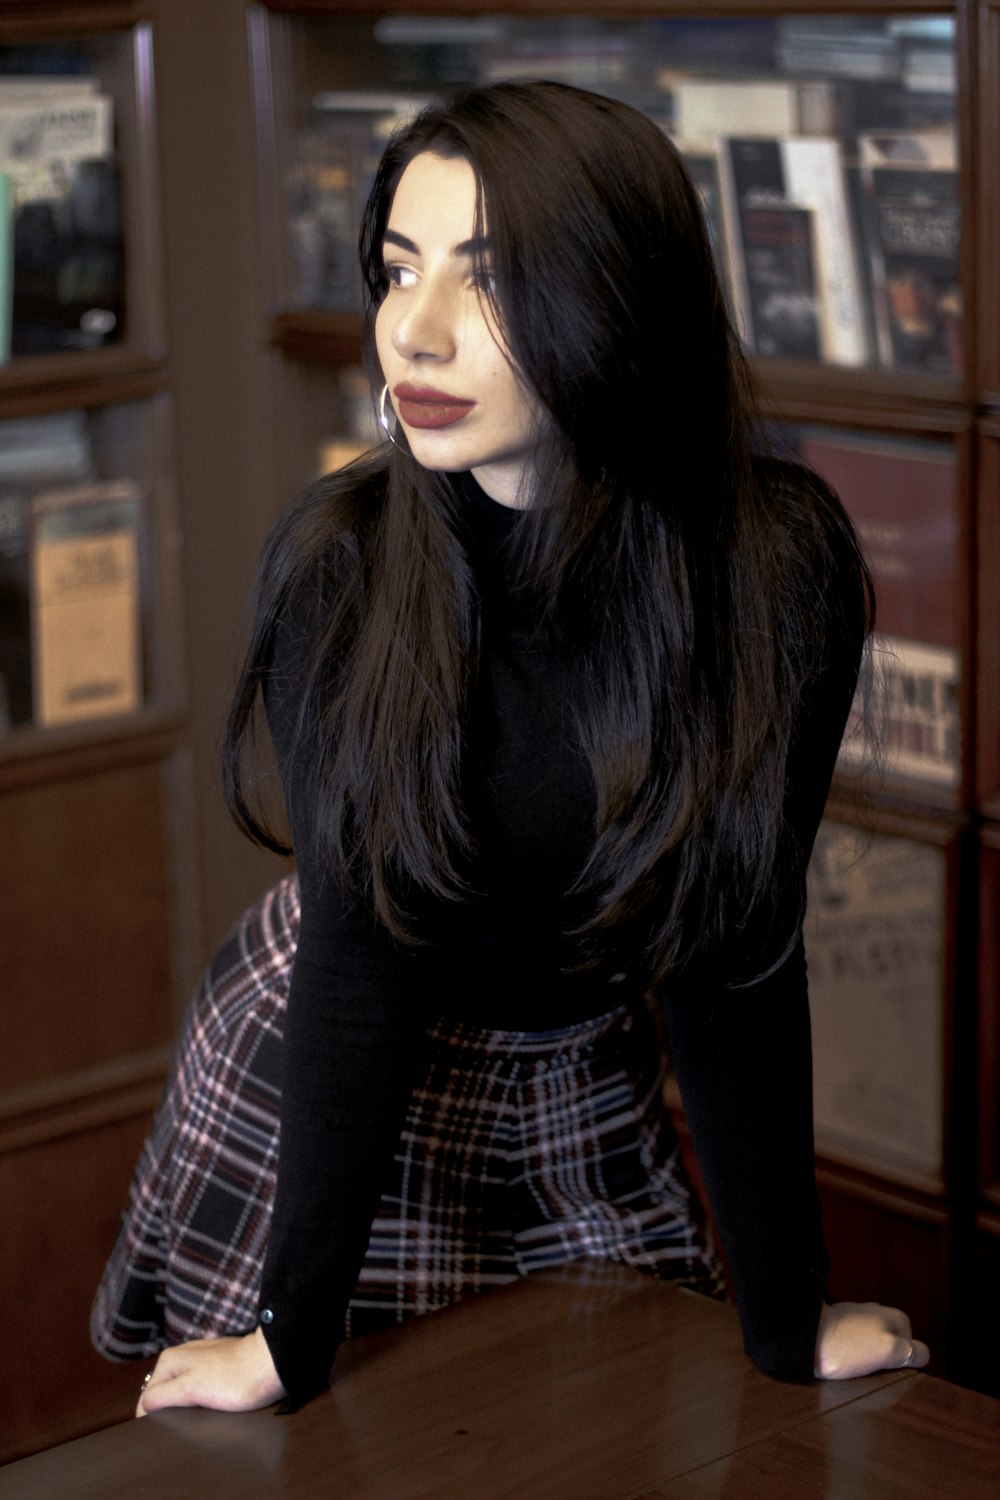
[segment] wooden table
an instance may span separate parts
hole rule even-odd
[[[1000,1403],[917,1372],[892,1372],[851,1382],[795,1387],[771,1381],[754,1370],[742,1354],[734,1311],[625,1268],[579,1266],[537,1276],[342,1349],[331,1391],[291,1418],[268,1411],[234,1416],[198,1410],[177,1410],[121,1425],[0,1469],[2,1500],[341,1500],[655,1500],[893,1500],[904,1498],[995,1500],[1000,1496]]]

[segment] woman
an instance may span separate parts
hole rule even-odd
[[[660,1049],[645,993],[656,994],[751,1358],[779,1378],[843,1377],[928,1359],[902,1312],[824,1300],[826,1257],[813,1177],[808,1012],[801,935],[805,873],[870,623],[868,579],[846,516],[815,476],[753,452],[748,374],[726,316],[695,194],[662,132],[627,106],[552,83],[480,88],[420,117],[388,146],[361,231],[373,364],[391,445],[313,488],[279,521],[264,552],[252,638],[229,725],[230,804],[249,833],[279,848],[246,793],[254,704],[262,697],[278,760],[302,907],[284,1037],[280,1163],[255,1329],[166,1349],[148,1380],[139,1411],[192,1403],[242,1410],[284,1397],[293,1408],[321,1388],[343,1335],[559,1259],[606,1253],[712,1292],[718,1268],[698,1223],[659,1102]]]

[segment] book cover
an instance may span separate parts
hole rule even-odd
[[[873,642],[873,673],[866,687],[859,688],[839,755],[839,766],[868,768],[874,747],[871,736],[874,732],[885,769],[890,774],[945,787],[957,787],[960,778],[961,730],[958,695],[961,663],[958,650],[948,646],[930,645],[877,632]]]
[[[818,360],[821,356],[820,320],[813,249],[813,215],[809,209],[785,201],[748,197],[741,206],[741,222],[749,316],[755,352],[764,356]]]
[[[712,143],[732,133],[733,123],[738,120],[741,134],[747,137],[786,137],[806,133],[826,134],[835,130],[837,100],[833,85],[823,80],[798,81],[790,79],[731,79],[675,78],[670,85],[673,131],[688,143]]]
[[[113,102],[111,96],[75,90],[63,95],[5,98],[0,94],[0,169],[24,174],[32,167],[43,167],[50,161],[74,161],[110,155],[113,149]]]
[[[837,492],[857,528],[876,585],[879,628],[891,635],[952,648],[958,644],[956,575],[957,537],[955,459],[952,443],[865,435],[818,427],[801,429],[795,444],[799,453]]]
[[[729,281],[723,216],[722,188],[717,147],[711,145],[687,143],[676,137],[673,141],[699,197],[719,277],[724,283]]]
[[[14,178],[12,348],[14,354],[34,354],[100,347],[121,338],[125,319],[125,258],[119,166],[114,157],[49,162],[44,194],[38,186],[26,195]]]
[[[39,493],[31,499],[32,533],[31,556],[33,692],[35,722],[42,728],[134,712],[142,703],[140,580],[140,543],[141,497],[138,488],[128,480],[78,485]]]
[[[903,165],[894,167],[862,167],[868,216],[868,233],[881,362],[888,367],[949,376],[962,373],[962,304],[959,267],[960,217],[958,174],[956,170]]]
[[[898,1167],[938,1176],[943,1166],[942,1106],[945,1075],[944,1037],[945,865],[942,850],[900,837],[878,837],[827,821],[820,828],[809,867],[809,899],[805,930],[815,1057],[814,1100],[817,1144],[820,1151],[861,1165]]]

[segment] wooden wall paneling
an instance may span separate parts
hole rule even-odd
[[[974,1277],[971,1288],[969,1324],[964,1331],[966,1354],[963,1366],[963,1380],[976,1389],[1000,1397],[1000,1359],[997,1352],[1000,1347],[1000,1297],[996,1294],[1000,1283],[1000,1212],[994,1210],[981,1213],[976,1222]]]
[[[952,1367],[951,1303],[953,1218],[947,1207],[925,1196],[905,1193],[886,1183],[823,1160],[818,1165],[817,1178],[831,1260],[831,1295],[856,1301],[872,1300],[907,1310],[916,1335],[931,1345],[933,1373],[947,1377]]]
[[[0,971],[0,992],[21,998],[17,1025],[9,1031],[0,1059],[0,1088],[17,1088],[143,1050],[170,1039],[175,1024],[171,950],[172,907],[162,772],[155,760],[34,785],[6,794],[4,809],[4,914],[18,941],[5,945]]]
[[[6,1311],[0,1394],[4,1415],[0,1428],[0,1463],[127,1418],[135,1407],[143,1366],[107,1362],[90,1346],[89,1309],[105,1262],[113,1244],[132,1171],[160,1085],[154,1077],[144,1088],[133,1089],[119,1112],[112,1098],[105,1112],[111,1117],[91,1127],[63,1131],[58,1112],[27,1146],[6,1149],[4,1122],[0,1122],[0,1199],[4,1206],[4,1232],[0,1239],[0,1285],[4,1290]]]

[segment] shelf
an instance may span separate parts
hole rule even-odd
[[[0,795],[53,780],[63,781],[91,773],[163,758],[169,753],[183,724],[181,712],[152,706],[138,713],[114,719],[88,721],[82,725],[48,729],[17,726],[0,739]]]
[[[362,319],[353,315],[317,311],[282,314],[275,319],[271,331],[271,343],[291,357],[330,365],[358,363],[362,356]]]

